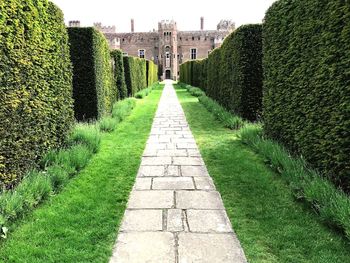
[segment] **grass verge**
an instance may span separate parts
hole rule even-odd
[[[198,100],[183,89],[178,89],[177,93],[184,110],[190,126],[205,162],[218,190],[221,194],[229,217],[237,235],[241,242],[249,262],[267,263],[294,262],[342,263],[349,262],[350,254],[350,245],[348,240],[338,233],[325,226],[319,218],[301,203],[296,201],[289,187],[280,176],[266,166],[265,159],[252,151],[239,140],[237,131],[226,129]]]
[[[69,181],[60,194],[53,197],[29,215],[17,222],[16,227],[7,240],[0,242],[0,261],[7,262],[107,262],[111,254],[112,248],[116,238],[117,230],[125,209],[126,203],[140,163],[143,150],[146,142],[161,93],[159,86],[147,99],[138,101],[133,113],[111,133],[103,133],[99,152],[94,155],[86,167],[76,177]]]
[[[305,160],[298,158],[292,158],[283,146],[271,140],[264,137],[261,125],[255,124],[248,124],[240,130],[239,135],[243,143],[248,145],[266,159],[269,165],[287,181],[292,191],[295,198],[306,202],[325,223],[342,231],[349,240],[350,238],[350,198],[341,190],[336,188],[330,181],[322,177],[315,171],[308,168]]]

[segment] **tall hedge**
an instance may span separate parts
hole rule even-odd
[[[152,61],[148,60],[146,61],[147,79],[147,86],[151,86],[154,83],[158,81],[158,66]]]
[[[264,27],[264,58],[263,62],[264,72],[264,98],[263,102],[264,128],[267,135],[281,142],[292,151],[303,155],[306,160],[315,167],[334,180],[335,184],[350,192],[350,46],[350,8],[349,1],[330,0],[326,1],[310,0],[280,0],[269,9],[266,15]]]
[[[123,99],[127,97],[127,88],[125,80],[124,66],[123,59],[123,55],[121,50],[113,50],[111,53],[112,58],[113,62],[113,66],[114,84],[117,89],[118,93],[118,99]]]
[[[263,77],[262,68],[262,25],[246,25],[239,28],[225,39],[221,47],[213,50],[207,59],[187,62],[181,65],[180,70],[180,80],[191,85],[201,87],[210,96],[230,111],[234,112],[246,119],[253,121],[257,120],[261,114],[262,102],[262,81]]]
[[[71,60],[73,64],[73,83],[74,109],[76,120],[82,120],[97,119],[111,112],[113,103],[117,100],[118,96],[117,89],[113,82],[112,64],[108,42],[102,34],[92,27],[86,28],[68,28],[69,36]]]
[[[133,96],[139,91],[142,89],[147,87],[146,59],[142,59],[135,57],[127,56],[125,57],[124,58],[124,63],[125,79],[128,91],[128,96]]]
[[[0,133],[0,188],[10,187],[20,180],[26,170],[30,167],[47,151],[52,148],[58,147],[64,144],[73,122],[72,79],[71,65],[69,55],[68,38],[61,11],[53,4],[45,0],[7,0],[0,3]]]

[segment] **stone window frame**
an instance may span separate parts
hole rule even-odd
[[[146,49],[138,49],[138,57],[140,58],[144,58],[145,60],[146,56]],[[141,57],[141,51],[143,51],[143,57]]]
[[[191,47],[190,50],[189,55],[190,53],[190,60],[196,60],[197,59],[198,49],[195,47]],[[194,55],[195,55],[193,59],[193,53],[192,52],[194,49],[195,51]]]

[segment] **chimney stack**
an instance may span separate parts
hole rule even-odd
[[[80,27],[80,21],[75,20],[73,21],[69,21],[69,27]]]
[[[204,17],[201,17],[200,20],[200,29],[203,30],[204,30]]]
[[[134,33],[134,19],[131,19],[131,32]]]

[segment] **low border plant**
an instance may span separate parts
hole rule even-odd
[[[190,85],[182,83],[178,83],[178,87],[184,88],[193,96],[198,97],[199,102],[204,105],[206,109],[214,115],[217,119],[223,123],[225,127],[234,130],[238,129],[243,126],[245,122],[244,121],[241,117],[234,115],[228,111],[218,103],[214,100],[206,96],[205,93],[200,88],[194,87]]]
[[[15,189],[6,191],[0,194],[0,237],[6,238],[8,230],[8,226],[28,212],[32,210],[51,195],[59,192],[68,181],[72,177],[85,167],[94,153],[98,151],[101,138],[98,130],[95,124],[86,124],[78,123],[69,137],[69,147],[58,150],[49,151],[42,159],[39,164],[41,171],[33,170],[29,172]]]
[[[309,204],[325,223],[344,232],[346,237],[350,240],[350,198],[342,190],[338,189],[326,178],[321,177],[316,171],[309,168],[302,157],[297,158],[293,158],[283,146],[276,142],[264,137],[261,124],[247,124],[239,130],[239,135],[243,143],[249,146],[264,157],[271,167],[283,177],[288,183],[296,199],[303,200]]]

